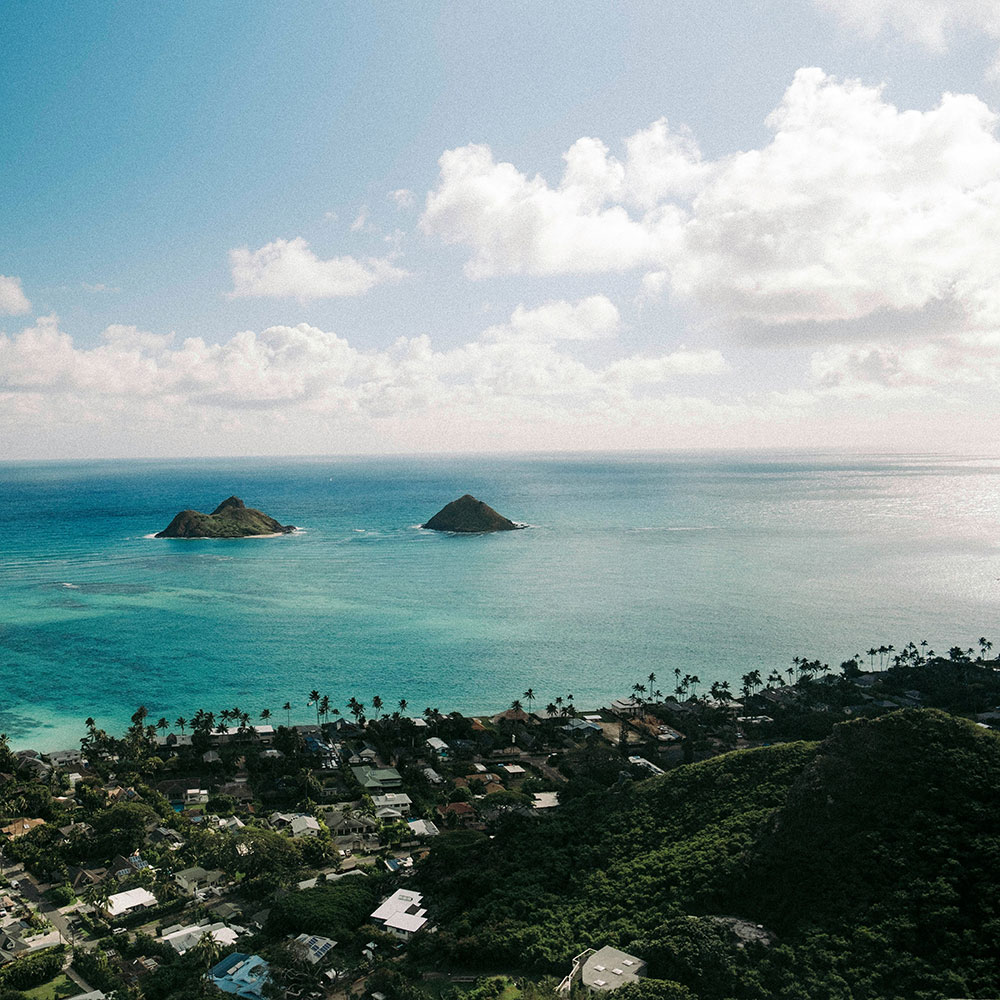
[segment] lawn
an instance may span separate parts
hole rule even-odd
[[[64,973],[60,973],[57,977],[37,987],[24,991],[24,995],[32,1000],[59,1000],[79,994],[82,990]]]

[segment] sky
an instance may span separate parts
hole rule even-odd
[[[11,0],[0,20],[0,459],[793,448],[870,452],[996,453],[1000,409],[1000,1],[988,0],[715,0],[445,3],[190,2],[36,4]]]

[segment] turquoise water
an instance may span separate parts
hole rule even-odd
[[[602,705],[654,671],[664,692],[674,687],[673,669],[733,684],[749,669],[785,669],[797,654],[837,663],[868,646],[928,639],[932,647],[969,646],[995,626],[1000,592],[1000,463],[989,459],[641,456],[625,458],[294,460],[0,464],[0,490],[6,522],[0,541],[0,726],[16,745],[47,749],[76,743],[88,715],[110,730],[122,728],[139,703],[156,719],[237,706],[253,714],[292,702],[292,722],[315,718],[306,698],[314,687],[342,708],[353,695],[368,704],[377,693],[391,709],[404,697],[412,710],[500,710],[531,686],[541,705],[571,692],[580,706]],[[157,540],[149,537],[186,506],[209,510],[233,493],[302,532],[278,538],[238,540]],[[531,527],[524,531],[472,537],[425,532],[415,526],[466,491]]]

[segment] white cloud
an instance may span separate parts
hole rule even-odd
[[[818,389],[850,394],[877,394],[885,390],[919,392],[983,386],[1000,385],[1000,333],[989,332],[938,338],[916,343],[885,343],[850,345],[834,345],[814,354],[811,360],[811,383]]]
[[[321,260],[312,252],[303,238],[288,240],[278,239],[253,252],[247,248],[235,249],[229,253],[234,287],[230,297],[296,297],[302,300],[362,295],[378,284],[407,277],[407,272],[394,266],[388,259],[373,258],[361,261],[349,256]]]
[[[406,189],[398,189],[391,192],[389,196],[398,208],[403,210],[412,208],[415,203],[415,196],[412,190]]]
[[[551,301],[530,310],[521,305],[517,306],[508,323],[492,327],[484,332],[483,339],[497,341],[524,341],[551,342],[559,340],[585,341],[612,337],[617,334],[620,324],[619,312],[612,302],[603,295],[595,295],[582,300],[575,305],[565,301]]]
[[[441,176],[439,187],[428,195],[421,225],[425,231],[439,236],[446,242],[472,246],[475,254],[465,267],[470,277],[479,278],[497,274],[555,274],[624,271],[655,261],[679,233],[680,213],[667,208],[643,224],[632,219],[622,205],[602,206],[621,183],[621,171],[596,140],[581,139],[566,154],[567,167],[561,187],[552,190],[541,177],[529,178],[509,163],[495,163],[488,147],[473,145],[445,152],[440,160]]]
[[[359,232],[364,230],[368,222],[369,210],[367,205],[362,205],[358,214],[350,226],[351,232]]]
[[[832,78],[817,69],[802,69],[767,122],[773,139],[762,147],[712,161],[703,160],[693,139],[661,120],[625,141],[625,159],[616,160],[599,140],[581,138],[565,153],[565,170],[557,187],[494,159],[486,146],[469,146],[444,153],[438,187],[428,195],[421,225],[428,232],[472,250],[465,270],[473,278],[512,273],[549,274],[641,270],[646,295],[668,290],[676,297],[697,302],[720,320],[748,331],[772,328],[771,337],[826,339],[870,337],[886,314],[899,313],[920,329],[925,311],[953,316],[954,333],[1000,325],[1000,283],[993,263],[1000,240],[1000,144],[995,135],[996,115],[975,96],[946,94],[931,111],[901,111],[885,100],[879,89]]]
[[[886,30],[898,32],[905,38],[938,52],[944,51],[955,34],[965,30],[980,32],[994,39],[1000,39],[1000,5],[994,0],[816,0],[817,5],[831,12],[844,26],[872,39]]]
[[[350,427],[355,441],[390,421],[401,446],[416,447],[436,426],[442,445],[471,447],[473,429],[509,428],[509,447],[572,442],[580,428],[600,424],[620,428],[636,420],[658,428],[663,420],[721,419],[719,407],[707,400],[672,393],[669,385],[684,375],[718,373],[725,365],[718,353],[678,351],[659,357],[631,357],[607,364],[586,364],[562,350],[568,339],[611,335],[618,328],[618,313],[607,299],[597,296],[575,304],[551,301],[534,310],[518,308],[501,337],[496,328],[454,349],[435,349],[429,336],[398,339],[390,348],[362,352],[337,335],[306,324],[241,332],[216,345],[194,337],[175,345],[173,339],[124,326],[108,327],[98,347],[78,348],[53,316],[45,317],[13,336],[0,336],[0,422],[11,431],[28,426],[53,436],[84,425],[99,434],[155,434],[161,441],[184,440],[185,429],[200,428],[210,436],[227,424],[272,436],[276,421],[292,436],[284,441],[288,450],[310,441],[306,450],[330,450],[330,436]]]
[[[17,277],[0,275],[0,315],[15,315],[27,313],[31,308],[31,304],[24,294],[21,285],[21,279]]]

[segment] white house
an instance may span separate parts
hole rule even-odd
[[[403,940],[408,940],[428,923],[427,912],[421,905],[422,894],[410,890],[399,889],[384,901],[371,915],[372,922],[383,927],[387,932]]]
[[[109,896],[104,908],[104,913],[110,920],[139,909],[149,908],[157,905],[157,898],[146,889],[139,887]]]
[[[385,809],[385,808],[397,810],[402,815],[408,815],[412,804],[412,801],[408,795],[404,793],[391,793],[377,794],[372,796],[373,804],[376,810]]]
[[[227,950],[233,946],[240,935],[248,933],[245,928],[235,926],[231,927],[222,922],[211,923],[204,921],[200,923],[183,926],[178,924],[165,928],[161,936],[161,941],[169,945],[181,956],[200,942],[204,935],[208,934],[217,943]]]

